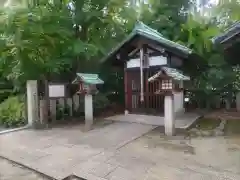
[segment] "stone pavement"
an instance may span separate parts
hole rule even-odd
[[[126,114],[121,114],[119,115],[111,116],[104,119],[108,120],[120,122],[128,122],[145,124],[152,125],[160,126],[164,126],[164,118],[163,116],[145,115],[134,114],[130,114],[124,115]],[[175,127],[179,129],[186,129],[192,125],[200,116],[198,113],[185,113],[181,115],[179,115],[177,116],[175,122]]]
[[[26,130],[0,135],[0,156],[5,157],[41,172],[57,179],[61,179],[66,177],[73,173],[74,167],[83,165],[85,170],[89,164],[89,160],[97,155],[107,151],[114,151],[135,139],[150,131],[155,127],[150,125],[134,124],[118,122],[108,125],[104,127],[100,127],[88,132],[83,132],[84,127],[81,125],[67,126],[60,128],[55,128],[47,130]]]
[[[187,140],[182,137],[176,137],[176,139],[168,139],[163,136],[156,130],[150,132],[141,137],[140,136],[153,128],[148,126],[137,124],[114,123],[103,128],[94,130],[87,133],[82,133],[77,126],[70,128],[64,128],[42,131],[34,131],[28,130],[2,135],[0,137],[0,154],[8,157],[13,160],[22,162],[24,164],[58,179],[74,174],[89,180],[189,180],[240,180],[240,137],[232,138],[225,138],[221,137],[217,138],[199,139],[199,138]],[[130,142],[129,137],[136,140]]]
[[[23,167],[12,163],[4,159],[0,159],[0,179],[3,180],[50,180],[50,179],[44,176],[32,171],[27,169]]]

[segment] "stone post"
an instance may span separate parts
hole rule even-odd
[[[39,104],[41,105],[39,106],[40,112],[40,118],[39,122],[41,122],[37,124],[38,126],[38,128],[43,128],[46,124],[47,126],[48,119],[45,118],[48,117],[47,114],[48,112],[46,110],[46,100],[44,99],[42,100],[41,99]]]
[[[237,111],[240,111],[240,92],[237,92],[236,95],[236,107]]]
[[[56,101],[57,100],[53,99],[51,100],[50,101],[50,114],[52,115],[50,115],[53,122],[56,121]]]
[[[73,97],[73,104],[74,110],[76,113],[79,109],[80,103],[79,95],[75,94]]]
[[[85,94],[85,126],[86,130],[90,130],[92,128],[93,122],[93,104],[92,95],[90,94]]]
[[[67,98],[67,104],[69,108],[69,114],[72,118],[73,114],[73,109],[72,98]]]
[[[164,99],[164,118],[165,134],[168,136],[173,136],[175,133],[175,120],[174,103],[174,96],[172,96],[166,95]]]
[[[28,121],[28,125],[30,126],[34,126],[34,123],[37,121],[39,121],[39,113],[38,98],[37,81],[35,80],[31,80],[27,81],[27,99]]]

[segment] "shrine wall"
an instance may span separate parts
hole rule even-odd
[[[151,56],[153,57],[149,57],[149,66],[156,66],[163,65],[167,64],[167,58],[163,56]],[[134,59],[130,59],[127,63],[127,68],[131,68],[140,67],[140,59],[138,58]]]

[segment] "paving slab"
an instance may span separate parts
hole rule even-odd
[[[162,116],[144,115],[134,114],[121,114],[119,115],[111,116],[104,119],[119,122],[123,122],[136,123],[143,124],[160,126],[164,126],[164,117]],[[178,115],[176,118],[175,123],[175,127],[179,129],[186,129],[192,125],[200,116],[199,114],[195,113],[183,113],[185,114]]]
[[[125,123],[118,122],[86,133],[80,131],[81,127],[77,126],[62,128],[54,128],[50,130],[39,131],[27,130],[15,132],[8,134],[0,135],[0,154],[8,157],[13,160],[17,161],[41,172],[60,180],[72,174],[90,180],[161,180],[165,179],[174,180],[240,180],[240,152],[238,148],[240,143],[239,137],[234,139],[222,137],[208,138],[194,138],[187,140],[189,145],[194,148],[194,153],[187,153],[183,147],[184,144],[176,142],[184,140],[177,136],[175,140],[166,138],[161,134],[155,131],[150,131],[155,127],[136,123]],[[16,170],[14,166],[13,167],[3,168],[4,172],[12,168],[12,172],[20,173],[18,177],[24,177],[30,180],[33,175]],[[14,177],[7,173],[4,177]],[[16,180],[10,178],[6,180]],[[167,145],[171,142],[171,146]]]
[[[121,122],[115,122],[117,123],[110,124],[104,127],[87,132],[81,131],[82,127],[77,125],[70,127],[56,128],[45,130],[31,130],[31,129],[4,134],[0,135],[0,156],[2,156],[23,164],[52,177],[57,179],[61,179],[70,175],[76,172],[78,176],[80,172],[101,178],[110,173],[116,166],[106,162],[106,163],[97,161],[97,159],[103,159],[109,156],[104,152],[113,152],[137,138],[145,134],[155,128],[155,126],[138,124],[132,124]],[[95,168],[94,164],[100,165]],[[90,161],[91,157],[94,160]]]
[[[50,178],[44,176],[38,173],[32,171],[19,165],[13,163],[5,159],[0,158],[0,179],[3,180],[50,180]]]

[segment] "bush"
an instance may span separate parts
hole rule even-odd
[[[93,95],[93,109],[94,115],[98,114],[104,111],[110,106],[110,102],[107,97],[107,95],[102,93],[97,93],[99,94]],[[79,108],[75,111],[73,113],[75,117],[84,116],[85,111],[84,102],[84,95],[82,95],[80,99],[80,101]]]
[[[24,97],[22,96],[13,96],[8,98],[0,104],[0,124],[1,124],[6,127],[18,127],[25,124],[26,123],[25,108],[25,104]]]
[[[3,89],[5,90],[0,89],[0,103],[4,101],[6,99],[12,94],[12,90]]]
[[[109,108],[110,102],[105,94],[100,93],[96,95],[95,95],[93,99],[93,108],[95,113],[97,113],[101,112],[101,111],[106,109],[108,106]]]

